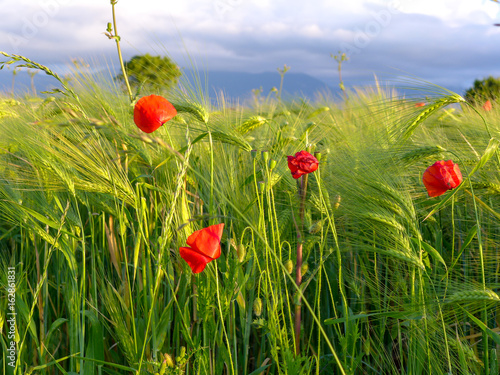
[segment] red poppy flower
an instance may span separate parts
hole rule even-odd
[[[224,224],[213,225],[194,232],[188,238],[186,242],[189,247],[180,247],[179,252],[181,256],[188,264],[194,273],[198,273],[202,272],[208,263],[219,257],[221,252],[220,247],[220,242],[222,235]]]
[[[147,133],[151,133],[175,116],[177,112],[173,105],[166,99],[160,96],[151,95],[139,99],[134,108],[134,122],[141,130]]]
[[[300,151],[295,154],[295,156],[287,156],[288,166],[292,174],[293,178],[297,179],[303,175],[316,171],[318,168],[319,163],[316,157],[305,151]]]
[[[492,107],[492,105],[490,101],[491,100],[487,100],[483,106],[483,109],[486,111],[491,111]]]
[[[429,197],[434,197],[442,195],[448,190],[456,188],[462,181],[462,175],[458,166],[450,160],[446,161],[438,161],[431,166],[427,168],[423,175],[423,182],[427,190]]]
[[[421,107],[425,106],[426,103],[424,102],[418,102],[420,103],[416,103],[415,106],[416,107]]]

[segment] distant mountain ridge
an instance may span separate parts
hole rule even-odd
[[[238,101],[242,103],[252,98],[252,90],[261,89],[261,96],[266,97],[274,86],[279,89],[281,78],[279,72],[265,72],[259,73],[216,71],[200,71],[197,75],[203,89],[207,88],[208,94],[214,103],[220,92],[224,93],[224,98],[230,101]],[[328,93],[342,101],[342,93],[336,83],[334,88],[323,81],[303,73],[287,72],[284,77],[282,97],[286,100],[292,98],[306,98],[314,101],[318,93]],[[14,82],[14,90],[17,95],[32,94],[31,78],[25,70],[21,70],[16,74]],[[37,93],[61,87],[54,78],[40,71],[34,77],[34,83]],[[4,69],[0,71],[0,94],[10,94],[12,87],[12,71]],[[426,94],[424,90],[420,92],[413,90],[409,87],[400,87],[381,85],[386,88],[395,87],[399,95],[411,97],[420,96],[424,98]],[[188,81],[195,90],[200,88],[195,85],[195,75],[192,70],[184,69],[181,81]],[[462,95],[465,89],[459,87],[446,87],[451,90]],[[96,72],[95,77],[111,76],[108,71],[104,74]],[[347,80],[346,85],[348,90],[351,88]],[[357,87],[366,87],[366,84]]]
[[[251,97],[253,89],[260,89],[263,96],[267,96],[273,87],[279,90],[281,78],[278,72],[275,73],[271,72],[253,73],[241,72],[207,71],[209,94],[222,91],[226,97],[245,99]],[[333,92],[335,91],[324,82],[309,75],[302,73],[295,73],[289,72],[284,75],[283,84],[283,96],[304,97],[312,99],[319,92]],[[191,72],[186,75],[191,82]],[[200,77],[205,77],[201,73]]]
[[[279,88],[281,78],[279,72],[266,72],[258,73],[215,71],[197,73],[203,86],[206,80],[209,94],[211,98],[222,91],[225,97],[231,100],[244,100],[252,97],[252,90],[258,89],[262,91],[262,96],[267,96],[273,87]],[[338,92],[324,82],[307,74],[299,73],[287,72],[284,77],[283,84],[283,97],[297,96],[313,99],[318,92]],[[32,93],[31,78],[26,71],[19,71],[16,75],[14,81],[14,93],[19,94]],[[53,78],[41,72],[35,75],[33,80],[37,93],[60,87],[59,83]],[[0,93],[10,93],[12,89],[12,72],[3,69],[0,73]],[[193,72],[189,70],[184,70],[183,75],[193,86],[195,81]]]

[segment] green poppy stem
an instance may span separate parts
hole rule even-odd
[[[301,298],[299,293],[296,298],[295,311],[294,331],[295,333],[295,353],[297,357],[300,353],[300,340],[301,318]],[[302,263],[302,241],[300,233],[298,233],[297,238],[298,238],[297,251],[296,274],[296,283],[298,288],[300,288],[302,277],[301,271]]]
[[[196,275],[193,273],[191,277],[191,282],[193,294],[193,300],[192,298],[193,304],[192,319],[192,323],[196,324],[197,320],[197,294],[198,294],[197,290],[196,279]]]
[[[123,60],[121,51],[120,42],[120,37],[118,36],[116,22],[115,6],[117,2],[117,0],[111,0],[112,12],[113,25],[114,33],[114,38],[117,46],[117,50],[121,68],[129,96],[131,103],[133,100],[133,96],[131,88],[128,79]]]
[[[302,278],[302,272],[303,242],[302,233],[304,220],[305,206],[305,201],[307,188],[308,174],[304,174],[301,178],[299,193],[300,204],[299,209],[300,224],[297,229],[297,243],[296,266],[296,286],[300,289]],[[301,297],[299,292],[296,299],[295,308],[294,333],[295,333],[295,353],[297,357],[300,353],[300,340],[301,318]]]

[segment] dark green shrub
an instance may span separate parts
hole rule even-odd
[[[475,80],[472,88],[469,88],[465,93],[465,99],[470,102],[474,104],[483,104],[487,100],[495,100],[500,97],[500,79],[490,76],[485,79],[481,80]]]

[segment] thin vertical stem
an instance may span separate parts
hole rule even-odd
[[[224,316],[221,304],[220,293],[219,288],[218,271],[217,262],[214,262],[215,268],[215,273],[216,291],[217,305],[220,313],[221,323],[223,334],[226,341],[231,370],[230,374],[235,374],[235,369],[231,352],[231,347],[228,335],[225,327],[224,320]]]
[[[302,275],[301,271],[303,258],[303,241],[302,234],[304,218],[306,190],[307,188],[308,175],[306,174],[301,177],[299,193],[300,201],[299,214],[300,222],[297,228],[297,239],[296,274],[296,286],[300,289],[302,279]],[[295,306],[295,320],[294,324],[295,342],[295,353],[298,357],[300,353],[300,345],[301,313],[301,295],[298,293]]]
[[[118,55],[122,72],[129,96],[131,103],[133,100],[133,96],[131,88],[128,79],[123,60],[121,51],[120,42],[120,37],[118,36],[115,10],[115,6],[117,2],[117,0],[111,0],[112,12],[113,25],[114,33],[114,37],[117,47]]]
[[[192,322],[195,323],[197,322],[197,298],[198,294],[196,280],[196,274],[193,273],[191,277],[192,292],[193,298],[192,297],[193,305],[192,318]]]

